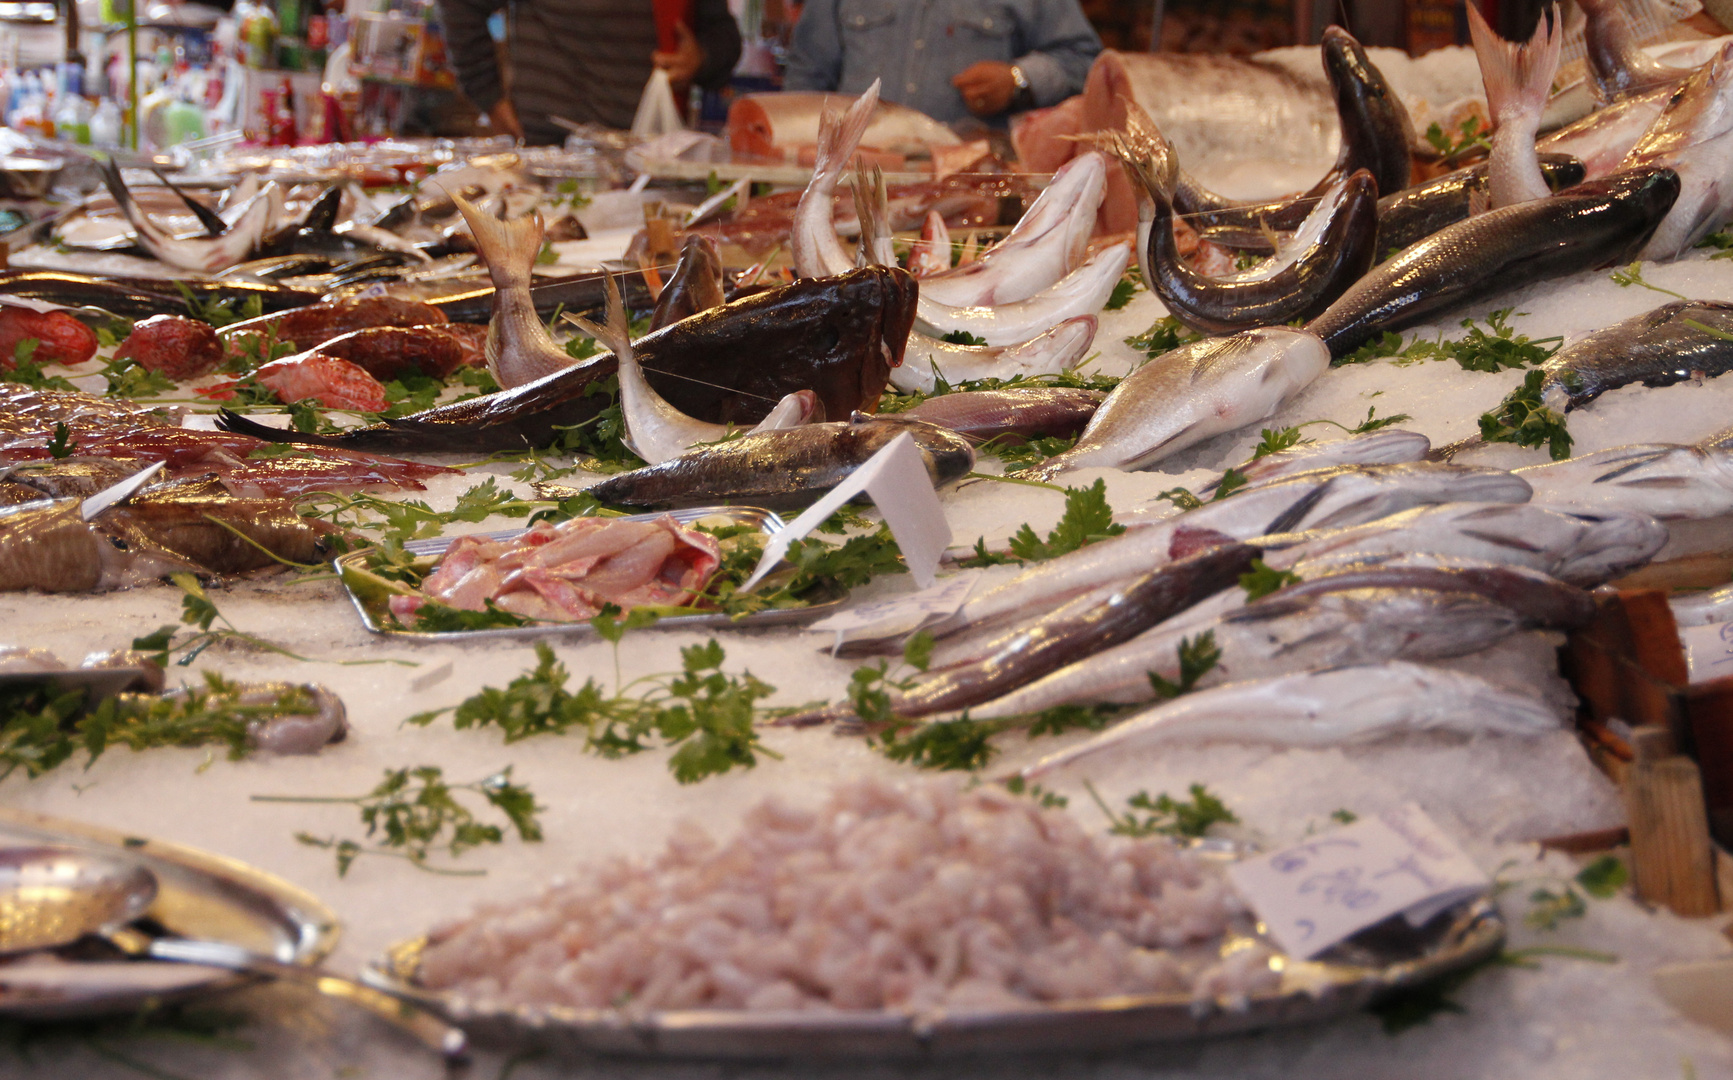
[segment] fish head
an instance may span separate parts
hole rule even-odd
[[[1679,197],[1682,185],[1678,172],[1664,166],[1647,166],[1620,170],[1616,173],[1577,185],[1565,195],[1610,198],[1643,220],[1658,223],[1665,218]]]
[[[876,453],[900,434],[909,433],[920,452],[928,474],[936,488],[960,479],[972,471],[976,459],[973,445],[962,435],[950,429],[907,416],[874,416],[857,412],[850,418],[849,427],[863,442],[862,450]]]
[[[1553,153],[1540,153],[1535,156],[1545,179],[1551,189],[1556,192],[1576,185],[1582,182],[1586,174],[1586,168],[1579,159],[1569,154]]]

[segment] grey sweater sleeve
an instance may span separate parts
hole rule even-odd
[[[842,64],[842,50],[836,0],[808,0],[794,29],[784,79],[784,89],[790,91],[832,91],[838,88]]]
[[[704,53],[704,61],[694,79],[699,86],[712,91],[719,90],[726,84],[740,58],[742,45],[738,26],[728,7],[727,0],[695,0],[693,33]]]
[[[448,53],[463,94],[484,114],[502,98],[502,84],[493,41],[486,23],[492,13],[504,7],[504,0],[437,0]]]
[[[1028,51],[1016,61],[1029,80],[1036,107],[1050,106],[1082,91],[1092,62],[1101,49],[1100,41],[1076,0],[1041,0],[1035,4],[1027,38],[1022,44]]]

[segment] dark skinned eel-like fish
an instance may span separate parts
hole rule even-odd
[[[1103,144],[1123,162],[1151,199],[1154,214],[1144,255],[1145,277],[1170,313],[1189,326],[1208,333],[1228,333],[1256,327],[1276,326],[1319,314],[1372,267],[1377,253],[1376,185],[1370,173],[1361,169],[1329,189],[1288,243],[1289,251],[1263,266],[1224,278],[1211,278],[1192,268],[1181,256],[1173,227],[1172,187],[1178,163],[1164,141],[1132,110],[1128,110],[1126,133],[1109,135]]]
[[[162,313],[185,310],[185,300],[175,288],[175,282],[163,279],[101,278],[60,270],[13,269],[0,271],[0,295],[16,296],[75,307],[95,307],[127,318],[143,318]],[[233,280],[190,280],[180,280],[197,298],[241,302],[257,298],[267,313],[314,303],[320,298],[316,294],[281,286]]]
[[[1261,203],[1241,203],[1210,193],[1182,172],[1174,193],[1175,206],[1199,231],[1222,225],[1257,230],[1261,223],[1281,232],[1296,229],[1320,198],[1334,184],[1363,169],[1369,172],[1376,186],[1375,195],[1388,195],[1408,187],[1412,168],[1411,149],[1414,139],[1411,121],[1399,98],[1356,40],[1342,28],[1331,25],[1324,33],[1320,52],[1334,91],[1342,140],[1336,164],[1309,192],[1288,199]]]
[[[974,466],[973,446],[961,435],[935,425],[899,417],[874,417],[858,414],[851,419],[762,432],[699,449],[658,464],[615,475],[583,490],[606,504],[659,508],[739,504],[779,510],[806,506],[830,490],[905,431],[915,440],[935,488],[961,478]],[[577,489],[543,484],[537,489],[547,498],[565,499],[579,494]]]
[[[1665,386],[1695,378],[1719,376],[1733,369],[1733,302],[1694,300],[1676,301],[1587,335],[1569,345],[1543,364],[1542,401],[1547,407],[1559,412],[1586,404],[1606,391],[1637,382],[1650,386]]]
[[[816,392],[825,416],[848,416],[856,409],[875,407],[893,364],[899,361],[913,320],[915,280],[901,270],[872,267],[836,277],[804,280],[732,302],[671,325],[632,344],[653,389],[682,413],[709,423],[757,424],[784,395],[802,389]],[[590,421],[611,402],[608,393],[592,393],[592,384],[617,372],[614,354],[605,352],[521,386],[334,435],[308,435],[265,426],[228,411],[218,421],[225,429],[279,442],[298,442],[377,452],[494,452],[548,446],[567,428]]]
[[[1341,357],[1377,335],[1412,324],[1438,310],[1553,277],[1631,260],[1670,210],[1681,189],[1677,174],[1669,169],[1632,170],[1583,184],[1549,198],[1513,205],[1459,222],[1400,252],[1361,278],[1307,328],[1324,339],[1333,357]]]

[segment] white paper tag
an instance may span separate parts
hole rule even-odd
[[[836,648],[848,640],[849,631],[869,631],[862,636],[889,637],[913,631],[927,623],[954,614],[967,599],[979,578],[979,574],[969,573],[953,577],[930,588],[856,606],[811,624],[808,630],[836,632]]]
[[[904,431],[771,539],[751,577],[739,587],[742,593],[756,585],[784,556],[792,542],[807,535],[855,495],[865,491],[882,512],[917,585],[924,590],[934,583],[939,559],[950,542],[952,535],[916,442]]]
[[[1680,630],[1680,637],[1686,652],[1690,682],[1696,684],[1733,674],[1733,622],[1701,626],[1687,627]]]
[[[1269,936],[1292,957],[1311,958],[1359,931],[1400,912],[1416,928],[1446,908],[1485,891],[1489,883],[1486,875],[1414,804],[1365,819],[1279,851],[1244,860],[1228,868],[1230,880],[1265,925]]]

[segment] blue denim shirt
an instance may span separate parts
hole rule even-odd
[[[793,35],[785,79],[787,90],[832,90],[852,94],[863,92],[875,78],[883,78],[881,96],[949,123],[971,115],[951,79],[975,63],[988,60],[1017,64],[1027,77],[1037,106],[1049,106],[1082,91],[1090,65],[1102,46],[1076,0],[808,0]]]

